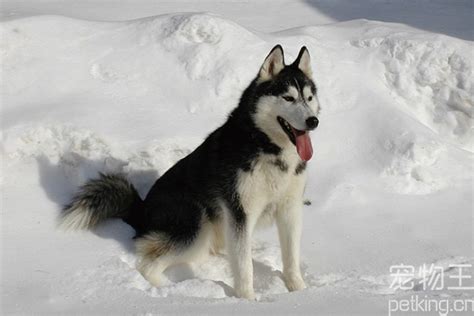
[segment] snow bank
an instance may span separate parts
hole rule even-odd
[[[377,49],[381,55],[381,60],[385,67],[385,79],[391,91],[396,93],[396,100],[405,105],[406,109],[418,120],[438,133],[441,138],[446,138],[460,145],[467,150],[473,151],[473,127],[474,105],[472,99],[474,92],[472,65],[472,43],[456,40],[443,36],[434,36],[430,38],[415,36],[408,39],[405,33],[396,33],[387,37],[377,37],[354,41],[353,44],[357,47]]]
[[[6,311],[49,313],[53,311],[94,313],[203,312],[212,305],[217,313],[230,307],[238,312],[271,312],[386,311],[386,295],[408,295],[390,288],[389,266],[400,262],[412,264],[458,262],[472,263],[472,158],[472,43],[424,32],[401,25],[362,20],[293,29],[276,33],[256,33],[214,14],[170,14],[132,21],[107,23],[78,20],[56,16],[29,17],[1,23],[3,157],[2,292]],[[289,63],[303,44],[309,47],[322,105],[321,126],[312,136],[316,154],[309,168],[309,180],[306,196],[313,204],[305,207],[302,252],[307,290],[288,294],[281,279],[281,263],[275,231],[260,234],[254,246],[255,286],[260,303],[249,303],[233,298],[231,276],[225,258],[220,255],[193,267],[181,266],[168,270],[169,285],[153,289],[135,269],[130,227],[120,221],[110,221],[93,234],[65,234],[54,229],[59,206],[67,201],[76,187],[100,171],[125,171],[143,196],[158,176],[197,146],[209,132],[222,123],[257,70],[264,57],[276,43],[282,43]],[[27,292],[28,304],[23,303]]]

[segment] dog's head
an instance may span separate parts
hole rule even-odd
[[[273,142],[282,147],[295,146],[297,152],[302,160],[307,161],[312,157],[312,147],[309,132],[315,129],[318,125],[319,102],[317,96],[316,87],[312,79],[312,73],[309,53],[306,47],[302,47],[295,61],[290,65],[285,65],[283,49],[278,45],[271,50],[261,67],[256,80],[258,97],[255,110],[254,119],[256,126],[269,136]]]

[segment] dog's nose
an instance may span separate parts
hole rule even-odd
[[[312,130],[316,128],[318,126],[319,122],[318,118],[314,116],[311,117],[310,117],[306,120],[306,124],[308,128],[308,129]]]

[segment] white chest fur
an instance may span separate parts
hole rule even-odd
[[[298,199],[301,201],[304,188],[305,178],[304,172],[297,173],[296,171],[301,162],[293,147],[293,150],[283,151],[279,156],[262,154],[255,160],[250,171],[245,172],[241,171],[239,175],[237,189],[241,203],[246,213],[261,214],[264,210],[272,212],[279,204],[285,203],[289,199]]]

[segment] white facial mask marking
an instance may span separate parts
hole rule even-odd
[[[316,115],[315,115],[316,117],[319,113],[319,101],[317,97],[317,95],[313,95],[309,86],[305,86],[303,89],[303,92],[306,103],[312,110]],[[312,96],[312,100],[310,102],[308,99],[309,96]]]
[[[281,117],[287,121],[290,125],[299,130],[306,130],[306,121],[310,116],[315,116],[312,110],[299,101],[295,103],[290,105],[285,105],[280,108],[278,112],[281,113]]]
[[[290,95],[295,98],[296,102],[292,103],[280,99],[277,103],[278,110],[277,111],[281,117],[287,121],[290,125],[299,130],[307,130],[306,121],[310,116],[316,116],[313,109],[307,100],[307,96],[303,101],[304,96],[300,96],[300,94],[297,88],[293,86],[289,86],[287,93],[284,95]],[[304,87],[303,92],[304,95],[310,95],[312,90],[308,87]]]
[[[299,93],[297,89],[295,87],[291,86],[290,86],[286,94],[284,95],[289,95],[296,99],[297,100],[299,97]]]
[[[278,115],[287,121],[290,125],[299,130],[307,130],[306,121],[309,117],[317,116],[319,109],[319,104],[316,95],[312,94],[310,87],[306,86],[303,89],[305,100],[302,99],[297,89],[293,86],[289,86],[288,91],[280,96],[262,96],[257,106],[257,111],[254,116],[254,120],[257,126],[269,136],[277,144],[284,144],[288,142],[288,138],[281,128],[276,118]],[[284,100],[283,96],[291,96],[297,101],[291,102]],[[312,101],[307,101],[310,95],[312,96]]]
[[[313,111],[300,100],[298,100],[292,103],[286,101],[280,96],[266,96],[261,98],[259,103],[257,106],[257,112],[255,115],[257,125],[269,130],[277,127],[279,133],[281,128],[277,122],[276,117],[279,116],[286,120],[290,125],[299,130],[306,130],[306,121],[310,116],[315,116]]]

